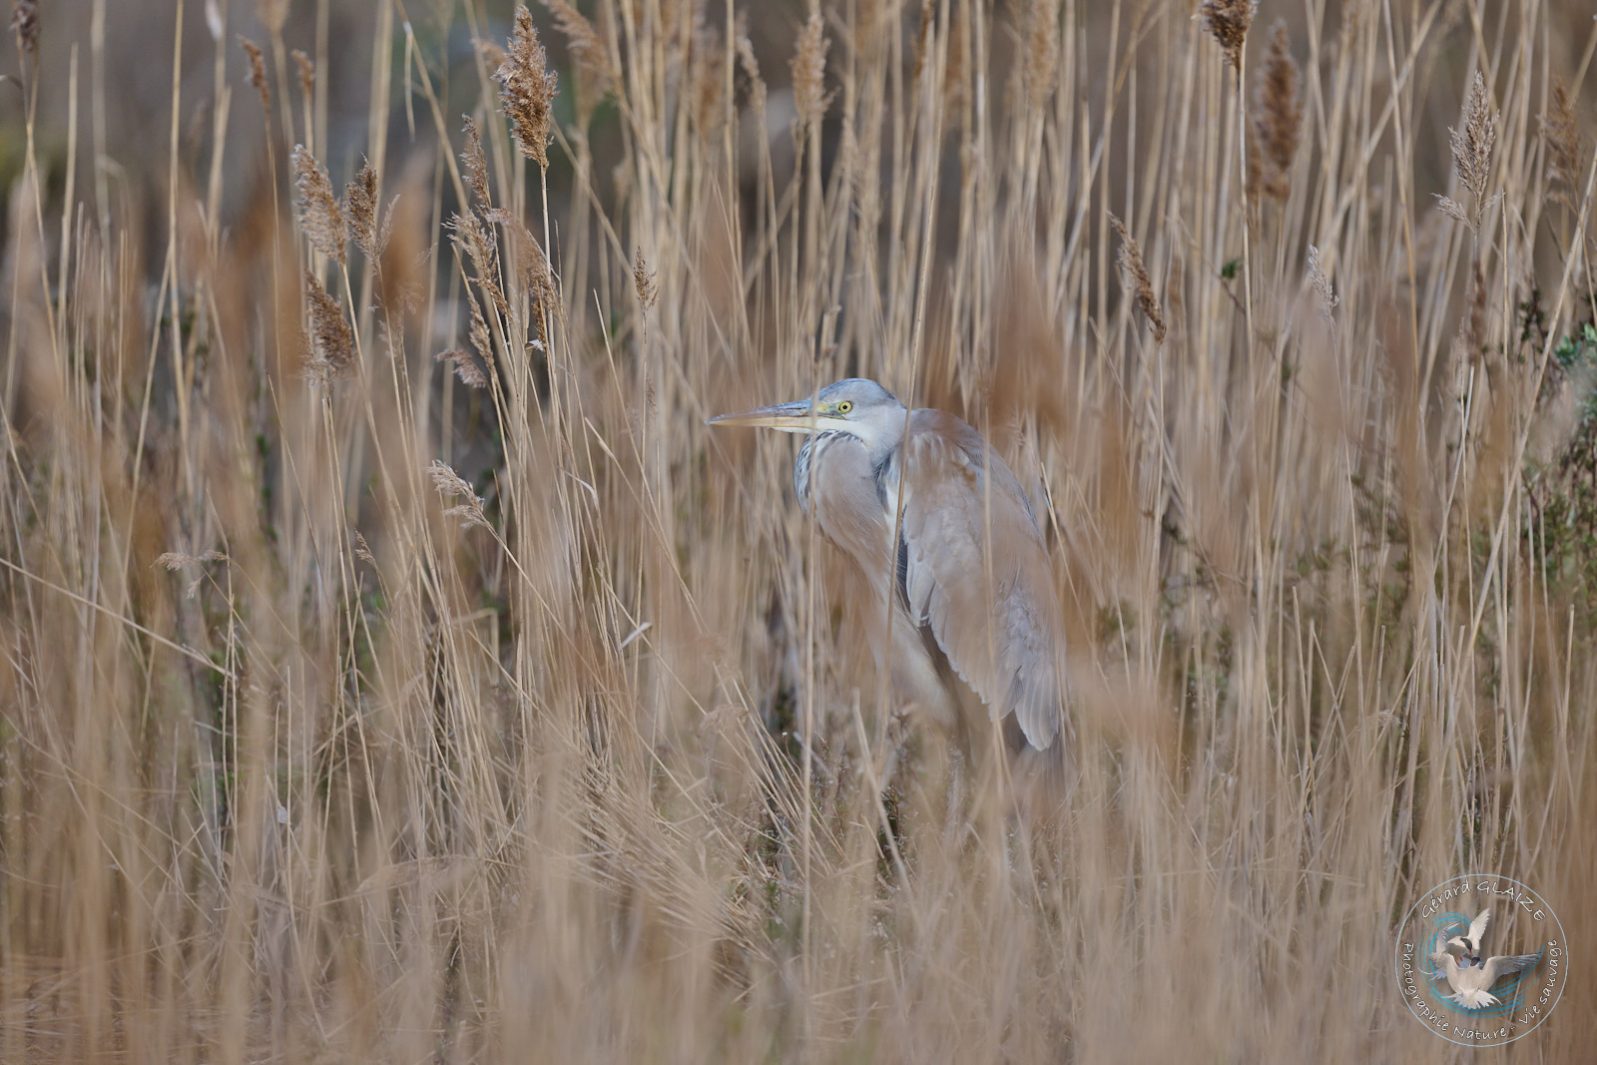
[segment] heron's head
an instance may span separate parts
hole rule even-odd
[[[764,427],[797,434],[843,433],[857,437],[871,447],[888,440],[896,440],[903,432],[905,408],[893,395],[875,381],[861,378],[851,378],[838,381],[824,387],[813,397],[710,418],[706,423],[715,426],[737,426]]]

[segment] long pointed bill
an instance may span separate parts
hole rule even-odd
[[[786,432],[804,434],[818,432],[821,428],[820,420],[808,399],[763,407],[744,412],[719,415],[706,420],[706,424],[713,426],[736,427],[758,427],[771,428]]]

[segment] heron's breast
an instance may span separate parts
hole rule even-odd
[[[831,438],[818,438],[808,450],[808,469],[804,470],[809,503],[825,536],[852,556],[873,580],[887,575],[890,556],[891,528],[878,486],[877,472],[864,445],[850,437],[839,435]]]

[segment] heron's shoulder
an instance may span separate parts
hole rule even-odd
[[[948,412],[929,408],[918,408],[911,412],[907,445],[914,460],[935,466],[939,461],[955,464],[965,468],[979,480],[983,474],[990,474],[996,487],[1013,495],[1035,522],[1031,502],[1020,481],[1002,455],[979,431],[960,418]]]
[[[925,434],[950,441],[966,442],[973,441],[979,444],[982,439],[978,431],[958,416],[943,410],[932,408],[914,408],[909,413],[909,432]]]
[[[910,413],[906,443],[913,453],[925,460],[938,460],[979,467],[983,467],[996,456],[978,431],[959,417],[945,411],[929,408],[916,408]]]

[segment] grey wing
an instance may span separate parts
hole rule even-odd
[[[1512,956],[1498,956],[1489,958],[1485,963],[1483,977],[1485,982],[1483,986],[1488,988],[1498,980],[1521,971],[1534,968],[1541,958],[1541,953]]]
[[[1062,718],[1061,687],[1055,662],[1061,636],[1051,570],[1038,525],[1022,489],[1011,471],[976,432],[957,418],[931,409],[912,412],[909,433],[899,455],[899,485],[903,495],[900,562],[907,605],[914,621],[927,626],[955,672],[981,697],[995,720],[1012,711],[1030,746],[1047,749],[1059,733]]]

